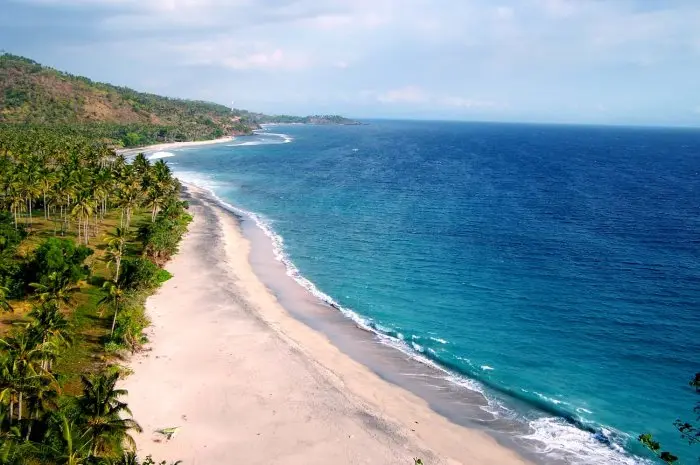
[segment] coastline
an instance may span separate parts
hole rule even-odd
[[[145,432],[135,437],[142,457],[150,453],[159,460],[182,460],[186,463],[218,463],[231,460],[259,463],[411,463],[414,456],[426,463],[451,463],[508,465],[528,462],[483,432],[458,426],[433,411],[423,399],[386,381],[336,348],[327,337],[291,316],[256,275],[250,263],[251,244],[242,234],[240,222],[198,187],[185,186],[195,220],[180,247],[180,252],[166,267],[174,275],[146,304],[153,324],[149,329],[149,351],[135,356],[130,365],[135,373],[124,381],[134,416],[141,422]],[[174,426],[182,427],[171,441],[166,441],[153,431]]]
[[[176,142],[156,144],[141,147],[118,149],[114,151],[119,155],[123,155],[127,156],[134,155],[145,152],[159,151],[172,149],[189,147],[215,144],[229,142],[235,140],[235,136],[226,136],[221,138],[199,141]]]

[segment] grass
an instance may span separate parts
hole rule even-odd
[[[99,303],[104,294],[101,288],[104,281],[111,278],[112,271],[104,259],[106,248],[104,240],[108,232],[113,232],[120,222],[120,213],[116,210],[109,212],[98,226],[96,235],[89,238],[88,245],[95,253],[85,261],[92,273],[87,281],[80,282],[78,290],[73,294],[69,305],[65,312],[73,329],[74,337],[71,346],[63,350],[55,367],[55,372],[62,386],[64,394],[79,395],[81,388],[80,377],[84,374],[95,372],[104,367],[107,362],[104,350],[103,342],[110,332],[112,313],[110,309],[100,307]],[[57,224],[51,220],[45,220],[43,211],[33,211],[33,221],[27,237],[19,247],[19,254],[26,257],[46,239],[53,236]],[[11,302],[14,312],[0,315],[0,337],[12,327],[29,321],[27,315],[33,306],[30,298]],[[141,245],[135,238],[139,226],[145,222],[150,221],[150,211],[136,211],[132,216],[130,231],[131,240],[125,246],[125,258],[140,256],[142,250]],[[72,222],[69,230],[62,236],[58,225],[56,236],[77,240],[76,224]]]

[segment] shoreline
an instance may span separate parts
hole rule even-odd
[[[451,463],[507,465],[529,463],[482,431],[462,427],[433,411],[425,400],[385,380],[338,349],[326,336],[293,317],[257,276],[251,264],[251,243],[242,233],[241,221],[201,190],[187,184],[186,189],[195,218],[177,256],[165,267],[175,275],[146,304],[153,324],[149,329],[149,351],[135,356],[130,365],[135,372],[122,383],[129,392],[129,402],[136,419],[141,422],[145,432],[136,437],[140,455],[152,454],[158,460],[182,460],[186,463],[216,463],[221,460],[262,463],[411,463],[414,456],[426,463]],[[175,439],[155,443],[154,429],[181,426]],[[255,448],[236,448],[254,441]]]
[[[141,153],[189,147],[207,145],[209,145],[234,141],[237,138],[234,136],[226,136],[221,138],[198,141],[175,142],[156,144],[133,148],[124,148],[115,150],[117,155],[123,155],[127,156],[134,155]]]

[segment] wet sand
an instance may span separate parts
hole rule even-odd
[[[135,373],[122,384],[129,392],[128,403],[145,432],[136,436],[140,456],[151,454],[157,460],[182,460],[184,464],[264,463],[307,464],[412,464],[415,456],[427,464],[450,463],[508,465],[526,461],[482,431],[459,426],[433,411],[423,399],[385,380],[338,349],[325,335],[290,315],[254,272],[261,269],[261,259],[251,256],[251,246],[236,217],[216,204],[206,193],[188,185],[188,196],[195,219],[177,254],[167,267],[174,276],[146,304],[153,325],[149,329],[149,350],[133,358],[131,366]],[[176,435],[168,441],[155,430],[179,426]]]

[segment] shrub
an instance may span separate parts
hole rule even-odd
[[[80,280],[89,277],[89,269],[84,263],[85,259],[93,254],[93,250],[87,247],[80,245],[69,239],[51,238],[46,240],[37,248],[27,266],[27,282],[35,282],[43,284],[47,283],[47,277],[53,272],[57,272],[64,276],[68,276],[71,283],[76,283]]]
[[[135,258],[133,259],[125,259],[122,261],[120,278],[121,285],[126,289],[138,291],[156,288],[162,281],[160,281],[160,268],[150,260],[143,258]]]

